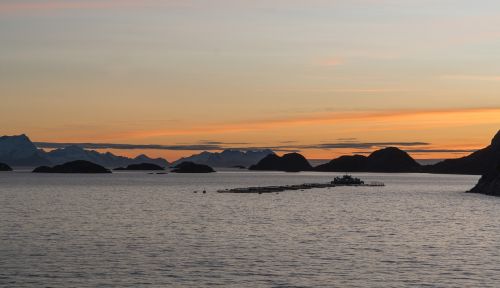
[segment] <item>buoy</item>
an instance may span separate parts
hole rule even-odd
[[[205,194],[206,192],[206,190],[202,190],[204,191],[201,193]]]

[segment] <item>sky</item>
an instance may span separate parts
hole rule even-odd
[[[143,153],[172,160],[204,150],[273,148],[279,152],[298,151],[310,158],[329,159],[343,154],[366,153],[385,146],[399,146],[417,158],[455,158],[485,146],[500,127],[500,2],[491,0],[231,0],[149,0],[139,1],[117,0],[0,0],[0,135],[26,134],[35,142],[109,144],[98,145],[99,149],[131,156]]]

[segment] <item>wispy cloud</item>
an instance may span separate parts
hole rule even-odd
[[[132,150],[140,149],[157,150],[174,150],[197,151],[211,151],[228,149],[249,150],[255,150],[272,149],[276,151],[298,151],[306,149],[320,149],[324,150],[335,149],[373,149],[393,146],[404,147],[425,146],[431,144],[424,142],[359,142],[353,141],[349,142],[325,143],[298,145],[293,144],[292,140],[288,145],[254,146],[234,146],[237,145],[244,145],[250,143],[228,143],[213,141],[209,143],[189,144],[166,145],[158,144],[128,144],[106,143],[68,143],[46,142],[33,142],[39,148],[53,149],[62,148],[75,145],[87,149],[109,149]]]
[[[205,151],[222,150],[226,148],[218,144],[190,144],[172,145],[150,144],[127,144],[105,143],[68,143],[46,142],[34,142],[35,146],[39,148],[53,149],[62,148],[75,145],[86,149],[109,149],[130,150],[134,150],[138,149],[145,150],[175,150],[196,151],[200,151],[207,150]]]
[[[466,153],[472,153],[477,151],[479,149],[406,149],[405,151],[409,153],[457,153],[461,154]]]
[[[327,143],[314,144],[310,145],[304,145],[290,146],[287,148],[314,149],[347,149],[345,148],[352,149],[372,149],[389,147],[393,146],[400,147],[404,147],[425,146],[430,145],[430,143],[422,142],[357,142],[351,141],[349,142]]]
[[[345,123],[351,124],[378,123],[382,124],[376,129],[383,130],[383,129],[390,130],[400,129],[411,130],[419,130],[442,126],[451,127],[459,125],[490,124],[500,120],[500,108],[472,108],[468,109],[445,109],[423,110],[401,110],[379,111],[354,111],[322,113],[315,113],[305,116],[289,117],[278,119],[262,119],[229,124],[225,123],[202,124],[184,129],[170,129],[130,131],[115,136],[129,139],[134,138],[142,139],[152,137],[156,137],[180,135],[199,135],[237,133],[278,129],[286,127],[293,127],[306,126],[311,127],[323,125],[333,125]]]
[[[401,149],[408,153],[417,154],[434,154],[432,153],[441,154],[467,154],[476,152],[479,149],[428,149],[422,148],[424,149]],[[370,154],[374,151],[359,151],[358,154]]]

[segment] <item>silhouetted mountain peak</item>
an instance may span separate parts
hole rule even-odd
[[[31,141],[24,133],[20,135],[8,136],[0,136],[0,161],[5,163],[11,166],[20,166],[43,165],[51,163],[43,158],[43,151],[39,151],[36,147]]]
[[[255,165],[253,165],[248,169],[253,170],[284,171],[290,172],[309,171],[313,168],[305,157],[298,153],[291,153],[285,154],[281,157],[273,153],[268,155],[260,161]]]
[[[367,165],[368,171],[385,172],[413,172],[417,170],[420,166],[408,153],[396,147],[388,147],[383,149],[376,151],[369,155]]]
[[[406,152],[396,147],[387,147],[382,149],[374,151],[375,152],[371,153],[369,157],[378,157],[393,156],[397,155],[402,156],[409,156]]]
[[[388,147],[373,152],[367,157],[360,155],[342,156],[327,163],[316,167],[315,170],[320,171],[351,172],[418,172],[421,166],[406,152],[396,147]]]
[[[307,160],[303,155],[294,152],[294,153],[283,154],[282,159],[287,160],[294,160],[307,161]]]

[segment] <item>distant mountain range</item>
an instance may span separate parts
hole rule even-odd
[[[145,155],[140,155],[134,158],[130,158],[122,156],[118,156],[111,153],[110,152],[102,153],[92,150],[86,150],[78,146],[67,146],[67,147],[54,150],[45,153],[45,157],[53,164],[60,164],[77,160],[86,160],[100,165],[106,167],[114,168],[118,167],[127,166],[133,164],[147,163],[154,164],[164,167],[168,166],[170,164],[165,159],[161,158],[152,159]]]
[[[44,165],[57,165],[72,161],[79,160],[89,161],[102,166],[112,168],[131,165],[131,164],[148,163],[155,164],[164,167],[169,165],[168,161],[162,158],[152,159],[145,155],[141,155],[134,158],[130,158],[122,156],[115,155],[109,152],[103,153],[91,150],[86,150],[77,146],[68,146],[64,148],[56,149],[48,152],[37,148],[25,134],[16,136],[4,136],[0,137],[0,161],[14,167],[32,167]]]
[[[205,152],[180,159],[171,164],[175,166],[183,162],[189,162],[216,167],[250,167],[254,170],[293,171],[361,172],[410,173],[464,174],[479,175],[484,175],[496,173],[500,159],[500,130],[493,139],[491,145],[462,158],[445,160],[432,165],[421,165],[407,153],[395,147],[390,147],[375,151],[368,156],[360,155],[342,156],[313,168],[303,156],[297,153],[286,154],[282,157],[276,156],[272,150],[243,151],[233,150],[225,150],[219,153]],[[155,164],[164,167],[169,166],[168,162],[161,158],[153,159],[143,155],[133,158],[118,156],[108,152],[102,153],[91,150],[86,150],[77,146],[69,146],[47,152],[36,147],[25,134],[17,136],[0,136],[0,162],[13,167],[31,167],[43,165],[55,165],[77,160],[86,160],[106,167],[113,168],[127,166],[132,164],[147,163]]]
[[[239,150],[230,149],[219,152],[204,152],[180,159],[174,162],[172,165],[175,166],[183,162],[194,162],[192,163],[207,165],[213,167],[248,167],[257,163],[266,156],[274,153],[273,151],[268,149],[260,150],[239,151]]]

